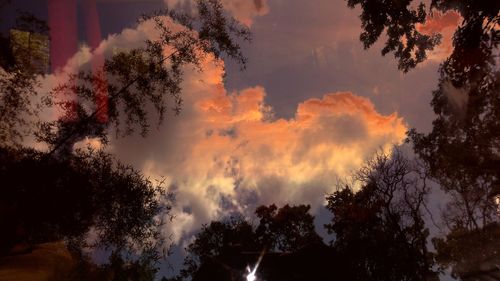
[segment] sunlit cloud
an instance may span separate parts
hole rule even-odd
[[[265,104],[265,90],[261,87],[248,88],[236,93],[227,93],[221,84],[206,85],[201,92],[186,90],[185,94],[190,95],[185,114],[178,118],[170,120],[170,131],[166,131],[155,140],[155,146],[162,146],[161,138],[165,139],[165,148],[154,147],[158,155],[144,159],[150,174],[166,176],[177,195],[177,210],[182,220],[187,223],[186,228],[177,229],[186,232],[193,231],[201,224],[233,212],[251,213],[258,204],[308,203],[315,209],[324,203],[324,195],[334,191],[335,184],[339,178],[347,177],[378,149],[389,151],[392,144],[399,143],[403,140],[407,128],[397,114],[386,116],[380,115],[369,100],[347,92],[330,93],[318,99],[310,99],[299,104],[294,119],[271,119],[269,106]],[[183,233],[174,233],[177,238],[182,237]],[[131,145],[126,140],[123,149]]]
[[[161,131],[153,133],[148,139],[124,139],[114,142],[114,151],[123,158],[143,168],[144,172],[152,177],[165,176],[176,197],[174,228],[165,229],[177,240],[198,229],[202,224],[234,212],[249,214],[260,204],[308,203],[312,205],[314,210],[324,203],[324,195],[334,191],[335,184],[339,178],[347,177],[378,149],[389,151],[392,144],[399,143],[404,139],[407,127],[396,113],[386,116],[379,114],[369,100],[349,92],[339,92],[327,94],[320,98],[309,99],[299,104],[294,119],[274,119],[271,107],[265,103],[266,92],[264,88],[258,86],[228,93],[223,86],[223,68],[207,59],[202,73],[190,72],[183,85],[185,105],[181,116],[170,118]]]
[[[442,35],[441,44],[436,47],[427,57],[432,61],[440,62],[447,58],[451,53],[453,49],[452,42],[453,44],[453,35],[455,31],[459,25],[462,19],[458,13],[451,11],[451,12],[443,13],[435,12],[427,18],[425,24],[421,24],[417,25],[417,30],[425,34],[430,35],[438,33]]]
[[[392,145],[403,142],[407,126],[397,113],[386,115],[379,114],[370,100],[350,92],[327,93],[321,97],[308,99],[298,104],[294,117],[289,119],[275,118],[271,106],[266,103],[266,90],[260,86],[251,87],[232,92],[225,90],[223,63],[208,55],[202,63],[202,71],[187,67],[184,81],[182,85],[184,104],[181,116],[170,116],[159,130],[153,130],[148,138],[132,137],[112,140],[108,149],[124,162],[132,164],[150,178],[165,177],[167,185],[176,197],[173,209],[174,222],[165,225],[165,235],[179,241],[200,228],[202,224],[234,212],[250,215],[257,205],[275,203],[279,205],[287,203],[311,204],[313,211],[324,204],[324,195],[333,192],[338,179],[346,177],[380,149],[389,152]],[[148,38],[153,39],[158,35],[152,23],[146,22],[133,29],[126,29],[122,33],[110,36],[99,45],[92,54],[88,48],[84,48],[70,60],[65,70],[69,72],[91,62],[97,52],[107,57],[117,50],[138,47]],[[48,89],[62,79],[61,73],[45,77],[44,88]],[[167,24],[177,28],[182,28],[167,20]]]

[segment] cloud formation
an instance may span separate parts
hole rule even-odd
[[[396,114],[385,116],[378,114],[370,101],[349,92],[330,93],[319,99],[311,99],[299,104],[295,117],[289,120],[281,119],[274,120],[269,117],[269,107],[265,105],[265,90],[260,87],[249,88],[229,95],[223,88],[220,80],[215,84],[207,84],[198,92],[187,86],[184,95],[191,95],[185,109],[186,114],[171,120],[170,128],[155,140],[157,146],[154,151],[159,154],[144,159],[144,169],[150,174],[167,176],[177,195],[177,216],[187,224],[180,231],[192,231],[204,223],[233,211],[249,214],[260,204],[311,203],[314,209],[323,204],[325,194],[332,192],[338,177],[346,177],[378,149],[389,150],[392,144],[401,142],[407,128]],[[175,237],[180,238],[182,233],[176,232]],[[180,221],[176,227],[181,227]]]
[[[267,0],[222,0],[221,2],[226,10],[231,13],[234,18],[239,21],[243,24],[250,27],[253,23],[255,17],[266,15],[269,11]],[[168,7],[174,7],[178,6],[183,7],[192,7],[192,0],[164,0]]]
[[[440,62],[447,58],[453,51],[453,36],[455,31],[459,25],[462,19],[460,15],[457,12],[452,11],[444,13],[435,12],[427,18],[425,24],[417,26],[417,30],[425,34],[430,35],[438,33],[442,35],[441,44],[436,47],[433,51],[428,54],[428,59],[438,62]]]
[[[333,191],[337,179],[347,176],[380,149],[389,150],[393,144],[399,143],[404,139],[407,128],[404,122],[396,113],[385,115],[378,113],[370,100],[350,92],[329,93],[317,98],[310,98],[298,104],[294,117],[289,119],[275,118],[271,107],[265,103],[266,92],[263,87],[255,86],[232,92],[226,90],[223,82],[224,72],[222,64],[208,55],[202,66],[203,72],[187,68],[183,86],[184,108],[179,117],[170,116],[161,129],[151,133],[148,138],[133,137],[113,140],[109,149],[126,163],[131,163],[152,178],[165,177],[176,197],[173,213],[175,217],[174,222],[166,225],[165,234],[178,241],[200,228],[202,224],[236,211],[249,214],[260,204],[310,203],[315,210],[324,203],[324,195]],[[133,29],[128,29],[103,41],[93,54],[87,49],[83,49],[68,63],[67,71],[87,63],[97,54],[109,55],[116,50],[141,46],[146,38],[154,38],[157,34],[151,23],[146,22]],[[46,88],[56,81],[56,76],[46,77]]]
[[[222,66],[207,59],[202,73],[190,72],[186,78],[183,86],[185,103],[181,116],[170,118],[161,130],[150,135],[147,139],[133,138],[117,140],[114,144],[114,152],[128,162],[133,162],[151,177],[165,176],[176,195],[175,217],[174,222],[166,231],[177,240],[198,229],[202,224],[234,212],[249,214],[260,204],[308,203],[316,209],[324,203],[324,195],[332,191],[339,177],[346,177],[379,149],[389,150],[392,144],[401,142],[405,138],[406,126],[396,113],[386,116],[379,114],[369,100],[349,92],[339,92],[327,94],[320,98],[309,99],[299,104],[294,119],[275,119],[272,114],[272,108],[265,103],[266,92],[264,88],[257,86],[230,93],[224,87]]]

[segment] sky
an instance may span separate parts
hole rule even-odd
[[[392,145],[402,143],[409,127],[429,132],[434,115],[430,106],[431,95],[437,84],[439,62],[450,52],[451,32],[459,21],[455,15],[438,16],[420,29],[425,32],[443,32],[443,44],[431,54],[430,59],[405,75],[399,71],[395,60],[390,54],[384,57],[380,54],[383,38],[367,51],[359,40],[361,29],[358,9],[349,9],[344,0],[223,0],[226,9],[252,31],[252,43],[242,43],[244,55],[249,59],[246,70],[241,71],[234,62],[225,61],[225,69],[209,57],[203,63],[203,72],[187,69],[183,89],[184,107],[179,117],[171,115],[160,129],[152,131],[147,138],[136,136],[120,139],[113,139],[108,149],[124,162],[131,164],[153,178],[163,177],[177,198],[173,208],[174,222],[164,228],[165,237],[170,237],[183,248],[203,224],[238,211],[250,215],[257,206],[263,204],[310,204],[317,217],[318,232],[325,233],[320,227],[330,217],[323,207],[325,194],[333,192],[338,179],[345,179],[378,151],[390,152]],[[137,24],[135,19],[143,13],[164,7],[182,6],[186,0],[97,0],[97,11],[102,39],[94,51],[84,46],[62,68],[69,70],[93,60],[97,53],[107,55],[116,47],[140,47],[146,38],[155,38],[157,34],[150,23]],[[15,6],[30,10],[42,18],[48,18],[47,1],[16,0]],[[81,43],[87,41],[84,17],[80,1],[77,13],[78,39]],[[60,74],[54,73],[42,78],[46,90],[61,80]]]

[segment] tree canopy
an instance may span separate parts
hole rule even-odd
[[[286,205],[278,209],[275,204],[268,206],[261,206],[256,209],[255,213],[259,221],[258,225],[253,225],[242,216],[235,216],[212,222],[203,226],[201,231],[196,235],[194,240],[186,249],[188,255],[184,262],[184,267],[174,280],[183,280],[190,277],[195,277],[201,266],[215,262],[234,266],[243,273],[247,257],[242,257],[241,253],[247,253],[251,256],[274,252],[285,253],[294,252],[310,244],[322,243],[321,239],[315,231],[313,222],[314,218],[309,212],[310,206],[304,205],[291,206]]]
[[[365,48],[371,47],[380,37],[385,29],[387,38],[381,55],[385,55],[392,52],[398,61],[398,68],[405,72],[409,71],[427,58],[427,53],[440,43],[441,34],[426,35],[420,32],[417,27],[420,23],[424,25],[429,18],[429,14],[440,12],[445,13],[453,11],[459,13],[462,18],[462,23],[456,30],[453,42],[453,51],[448,63],[457,71],[465,72],[468,67],[473,70],[472,66],[476,64],[484,64],[492,54],[492,50],[498,47],[500,32],[498,26],[500,20],[498,14],[500,6],[496,1],[450,0],[431,0],[429,11],[423,2],[411,0],[346,0],[349,7],[353,8],[357,6],[361,6],[361,13],[360,17],[363,29],[360,38]]]
[[[492,233],[499,221],[500,171],[500,72],[498,66],[498,48],[500,40],[500,3],[495,1],[451,0],[432,0],[426,12],[426,6],[418,1],[393,1],[377,0],[355,1],[347,0],[349,7],[361,6],[362,10],[361,16],[363,32],[360,38],[367,48],[378,40],[383,30],[387,30],[388,40],[382,54],[392,50],[399,61],[399,68],[406,72],[425,59],[425,53],[431,50],[438,42],[415,32],[417,24],[425,24],[433,13],[457,13],[461,20],[454,33],[451,54],[440,64],[438,88],[433,91],[431,105],[436,115],[431,132],[425,133],[412,129],[408,132],[408,142],[412,143],[415,152],[425,163],[430,175],[451,198],[443,213],[443,219],[448,229],[446,236],[435,241],[440,261],[446,265],[455,265],[454,272],[461,278],[469,278],[466,270],[473,270],[468,266],[464,272],[463,253],[468,252],[474,247],[467,246],[470,242],[480,248],[484,248],[483,254],[489,255],[490,259],[496,259],[489,249],[497,242],[492,241],[482,244],[475,239],[479,237],[492,237],[487,233]],[[474,261],[466,258],[470,265],[485,259],[479,258]],[[423,39],[422,44],[416,44],[418,38]],[[464,243],[464,237],[474,240]],[[415,55],[404,51],[415,50]],[[417,4],[419,9],[414,9],[412,5]]]
[[[334,249],[345,261],[344,267],[353,280],[438,280],[437,274],[432,268],[434,263],[433,256],[427,248],[427,238],[429,234],[424,222],[423,211],[425,201],[429,191],[426,185],[425,176],[420,169],[402,155],[397,149],[392,156],[380,154],[366,164],[356,175],[356,185],[360,186],[359,190],[355,191],[355,184],[339,184],[339,190],[327,197],[327,209],[331,211],[333,215],[332,222],[324,226],[329,232],[335,235],[335,239],[331,242]]]
[[[315,232],[314,223],[314,217],[309,212],[311,207],[307,205],[290,206],[286,205],[278,209],[275,204],[268,206],[261,206],[256,209],[255,213],[259,219],[259,223],[255,231],[259,241],[266,249],[284,252],[293,252],[309,244],[322,243],[321,237]]]
[[[73,157],[63,160],[45,157],[44,153],[30,149],[19,150],[2,148],[0,152],[0,179],[2,180],[1,197],[3,232],[2,246],[8,246],[24,240],[32,244],[67,239],[76,246],[98,246],[115,250],[132,250],[135,246],[150,252],[162,240],[152,240],[159,237],[158,222],[154,217],[161,212],[168,214],[170,206],[162,185],[153,183],[131,167],[120,163],[104,152],[88,151],[77,151]],[[88,232],[97,233],[98,239],[94,241],[87,239]]]
[[[497,66],[498,48],[500,37],[500,4],[496,1],[474,1],[462,0],[450,1],[432,0],[430,6],[429,13],[441,13],[454,12],[459,14],[462,20],[455,31],[452,54],[442,62],[439,72],[440,76],[438,87],[433,93],[432,106],[437,117],[433,123],[433,130],[429,133],[421,133],[414,129],[409,131],[409,140],[413,143],[415,152],[427,163],[432,176],[438,180],[440,185],[454,198],[453,204],[449,206],[449,216],[451,225],[472,229],[498,220],[495,201],[500,192],[500,122],[499,71]],[[361,38],[367,48],[371,46],[380,36],[384,28],[389,38],[385,50],[393,43],[404,49],[419,49],[416,54],[431,50],[438,42],[420,46],[411,43],[409,31],[414,32],[417,24],[425,24],[428,18],[423,2],[418,5],[418,12],[411,8],[414,1],[347,1],[350,7],[361,6],[363,31]],[[407,71],[415,66],[414,62],[424,61],[425,56],[411,57],[409,65],[397,50],[395,54],[403,71]],[[417,17],[399,17],[407,14],[420,15]],[[405,33],[392,31],[395,29],[406,30]]]

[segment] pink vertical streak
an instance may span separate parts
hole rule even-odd
[[[51,40],[50,55],[51,68],[53,72],[57,69],[63,67],[72,56],[76,53],[78,44],[77,35],[77,11],[76,0],[48,0],[49,23]]]
[[[51,41],[50,46],[50,58],[51,70],[53,72],[64,67],[69,59],[77,52],[78,45],[77,32],[77,7],[76,0],[48,0],[48,14],[49,18],[48,22],[50,29],[50,37]],[[76,111],[70,109],[65,114],[69,119],[76,118]],[[66,97],[60,97],[63,99]]]
[[[106,80],[105,73],[102,72],[104,64],[104,58],[102,53],[95,54],[91,64],[93,74],[99,78],[94,79],[93,84],[95,95],[95,102],[98,109],[97,120],[103,123],[107,122],[108,118],[107,110],[108,106],[107,81]],[[99,17],[95,0],[83,0],[83,7],[87,39],[90,47],[93,51],[98,47],[102,39],[100,25]]]

